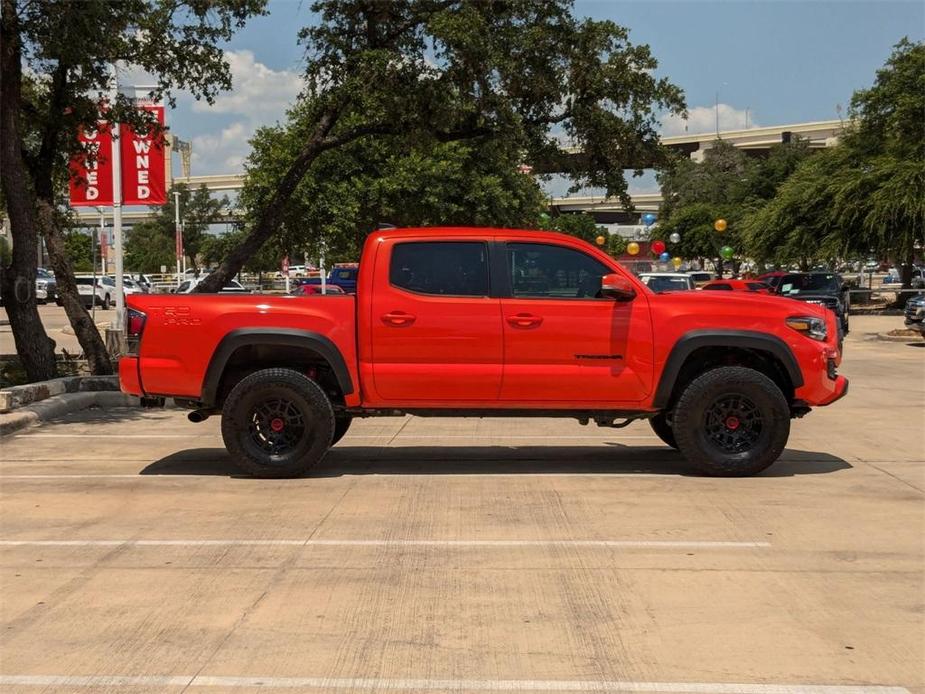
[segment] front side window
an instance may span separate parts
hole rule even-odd
[[[410,242],[397,244],[393,247],[390,268],[390,283],[394,286],[414,293],[448,296],[471,296],[484,297],[489,295],[488,246],[482,242],[448,242]]]
[[[592,299],[601,298],[602,277],[614,272],[604,264],[580,251],[560,246],[528,243],[508,243],[507,266],[511,275],[512,295],[517,298]]]

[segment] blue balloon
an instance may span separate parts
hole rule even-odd
[[[655,214],[651,213],[644,213],[641,218],[643,222],[646,226],[651,226],[655,222],[657,218]]]
[[[662,262],[667,262],[669,261],[671,256],[668,252],[664,252],[660,254],[659,259]]]

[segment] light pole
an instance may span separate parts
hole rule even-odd
[[[122,191],[121,158],[119,142],[119,123],[111,121],[112,137],[113,142],[112,153],[113,203],[113,230],[115,263],[115,273],[116,315],[113,328],[117,333],[117,339],[121,349],[122,341],[121,335],[125,321],[124,270],[122,215]],[[112,66],[112,89],[110,103],[114,106],[118,100],[118,71],[115,62]]]
[[[174,191],[175,205],[175,232],[176,262],[177,286],[179,288],[181,281],[181,257],[183,254],[183,246],[182,231],[180,219],[180,191]]]

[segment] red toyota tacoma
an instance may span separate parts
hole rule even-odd
[[[191,408],[192,422],[220,413],[223,442],[240,467],[259,477],[302,475],[342,438],[356,416],[509,416],[568,417],[609,427],[647,418],[656,434],[705,474],[731,476],[755,474],[775,462],[788,442],[790,419],[843,397],[849,383],[836,372],[841,359],[835,315],[824,308],[784,298],[732,292],[653,292],[607,254],[575,238],[546,232],[475,228],[433,228],[379,231],[369,236],[363,250],[356,295],[129,295],[126,327],[130,352],[119,364],[122,389],[154,405],[169,397]]]

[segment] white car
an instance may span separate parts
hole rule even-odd
[[[126,295],[142,294],[147,293],[147,289],[139,282],[127,276],[123,278],[123,293]]]
[[[230,280],[220,292],[223,293],[250,294],[250,291],[248,290],[236,280]],[[194,289],[202,280],[187,280],[181,283],[173,293],[182,294],[187,294],[192,293]]]
[[[100,306],[105,310],[110,308],[113,303],[113,298],[115,294],[115,281],[111,278],[103,276],[96,276],[94,285],[94,277],[91,275],[80,275],[75,277],[78,293],[84,306],[88,308],[94,305]],[[109,279],[109,283],[105,282]]]
[[[696,288],[693,280],[690,275],[683,273],[669,273],[643,273],[639,275],[640,280],[652,290],[656,292],[677,291],[690,291]]]

